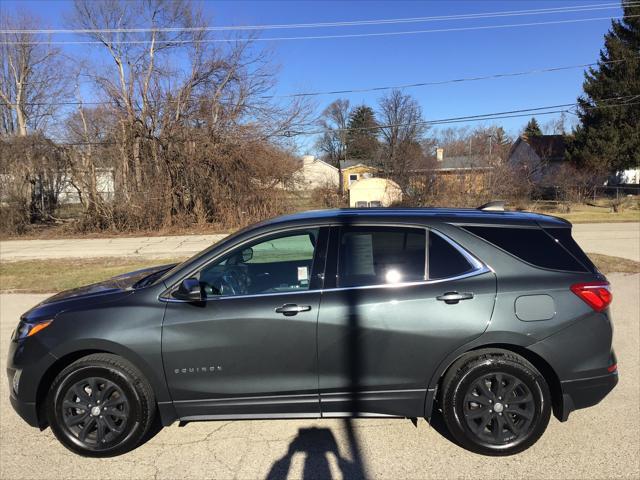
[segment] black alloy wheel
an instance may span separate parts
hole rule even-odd
[[[71,364],[58,375],[51,386],[47,402],[47,418],[54,434],[68,449],[85,456],[104,457],[119,455],[136,447],[148,431],[153,419],[156,407],[153,393],[148,383],[139,371],[131,363],[120,357],[108,354],[94,354],[83,358]]]
[[[115,383],[105,378],[95,377],[88,377],[77,382],[67,389],[61,407],[61,415],[68,432],[75,437],[84,448],[98,448],[117,442],[120,436],[126,431],[130,414],[130,404],[129,400],[121,388]]]
[[[513,441],[522,436],[528,431],[535,415],[535,404],[533,395],[526,384],[514,376],[505,373],[497,372],[482,376],[472,384],[464,398],[463,409],[465,422],[469,429],[482,440],[492,445],[501,445]]]
[[[454,439],[463,447],[475,452],[487,455],[512,455],[527,449],[537,441],[544,432],[549,422],[551,411],[551,396],[546,380],[532,364],[517,354],[505,351],[492,351],[488,353],[471,354],[452,366],[443,379],[440,402],[445,422]]]

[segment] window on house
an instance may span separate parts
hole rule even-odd
[[[425,280],[425,256],[426,230],[417,228],[387,227],[347,227],[342,230],[339,253],[338,270],[338,287],[347,287],[388,284]]]
[[[358,180],[358,174],[350,174],[349,177],[349,184],[351,184],[353,182]]]

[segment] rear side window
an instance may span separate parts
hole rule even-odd
[[[340,246],[338,266],[338,287],[345,287],[390,284],[425,280],[426,261],[425,257],[426,249],[426,230],[417,228],[387,227],[345,227],[342,231]]]
[[[430,232],[429,237],[429,243],[428,256],[429,260],[428,269],[428,275],[429,279],[440,279],[454,277],[473,271],[473,267],[460,251],[438,234]]]
[[[524,261],[538,267],[557,270],[586,272],[588,270],[565,249],[561,243],[539,228],[493,227],[477,226],[467,226],[463,228]]]
[[[571,228],[553,228],[551,229],[545,229],[549,234],[557,240],[581,263],[592,273],[596,273],[597,269],[589,258],[575,241],[571,235]]]

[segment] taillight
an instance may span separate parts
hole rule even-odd
[[[609,306],[612,300],[612,295],[608,282],[592,282],[588,283],[580,283],[574,284],[570,287],[572,292],[574,293],[597,312],[601,312]]]

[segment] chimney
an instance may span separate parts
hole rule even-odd
[[[302,157],[303,163],[304,164],[309,164],[314,162],[315,160],[314,156],[312,155],[305,155]]]
[[[444,149],[440,147],[436,147],[436,159],[438,162],[442,162],[443,161]]]

